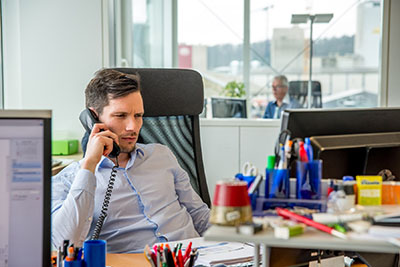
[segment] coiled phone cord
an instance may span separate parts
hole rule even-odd
[[[118,157],[116,157],[116,163],[112,168],[111,174],[109,180],[107,188],[103,202],[102,207],[99,218],[98,219],[93,233],[91,239],[96,241],[99,237],[99,235],[106,217],[107,217],[108,206],[109,206],[111,195],[112,193],[118,167],[119,167],[118,161]]]

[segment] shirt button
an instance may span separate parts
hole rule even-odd
[[[89,217],[88,220],[90,223],[92,221],[92,217]]]
[[[157,236],[161,236],[161,233],[159,232],[158,231]]]

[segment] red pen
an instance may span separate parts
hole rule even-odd
[[[185,251],[185,254],[183,258],[183,263],[185,263],[189,257],[190,255],[191,250],[192,242],[189,242],[189,243]]]
[[[180,250],[178,250],[178,266],[180,267],[184,267],[183,260],[182,251]]]
[[[304,142],[300,141],[299,144],[299,155],[300,161],[304,162],[308,162],[309,161],[306,150],[305,150],[304,146]]]
[[[314,221],[306,217],[297,214],[290,211],[289,210],[277,207],[276,210],[278,215],[283,216],[281,217],[287,218],[301,222],[307,225],[335,236],[343,239],[347,239],[346,235],[332,228]]]

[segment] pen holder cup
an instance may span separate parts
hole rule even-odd
[[[106,241],[102,240],[88,240],[84,242],[84,257],[85,267],[105,267],[106,265]]]
[[[84,262],[81,260],[69,261],[65,261],[64,259],[64,267],[84,267],[84,263],[83,265]]]
[[[271,172],[273,173],[268,173],[272,170],[266,171],[268,172],[267,177],[268,177],[266,181],[270,186],[269,194],[269,198],[289,198],[290,196],[290,189],[289,170],[287,169],[275,169]],[[266,189],[267,191],[267,187],[266,185]]]
[[[317,199],[321,199],[321,190],[322,168],[322,160],[312,160],[314,161],[307,162],[297,161],[296,164],[296,195],[297,199],[311,199],[315,200]]]

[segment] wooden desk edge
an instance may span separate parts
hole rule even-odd
[[[143,253],[131,254],[118,254],[108,253],[106,259],[106,264],[107,266],[116,267],[125,267],[140,266],[149,267],[151,266],[144,256]]]

